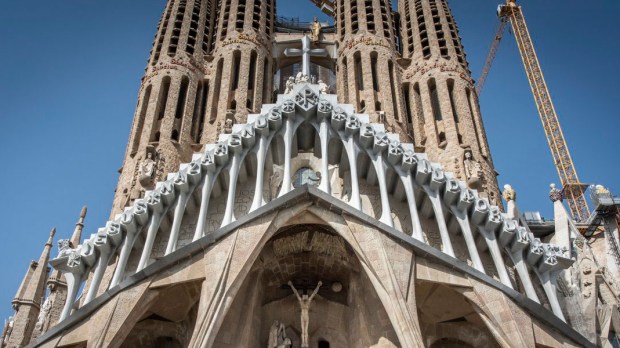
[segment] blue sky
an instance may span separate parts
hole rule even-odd
[[[0,287],[0,318],[12,315],[10,303],[31,259],[38,258],[52,226],[58,227],[57,238],[69,238],[82,205],[88,205],[85,235],[95,232],[107,219],[132,120],[138,90],[164,0],[69,0],[57,1],[33,0],[29,1],[4,1],[0,14],[0,159],[3,164],[0,181],[4,199],[0,201],[0,219],[4,220],[0,253],[4,265]],[[620,195],[620,185],[616,179],[620,143],[616,140],[620,102],[620,73],[616,65],[620,52],[620,36],[614,23],[620,10],[619,1],[544,0],[524,2],[524,13],[579,175],[583,182],[605,184]],[[552,218],[552,206],[547,197],[549,182],[559,182],[513,36],[507,33],[480,100],[487,133],[500,184],[511,183],[517,191],[521,211],[537,210]],[[450,4],[459,26],[474,78],[478,78],[496,28],[495,8],[500,0],[451,0]],[[300,0],[279,0],[278,14],[310,20],[317,12],[311,3]]]

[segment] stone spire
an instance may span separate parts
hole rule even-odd
[[[75,228],[71,238],[71,242],[73,246],[74,247],[75,247],[80,244],[82,232],[84,226],[84,222],[87,212],[87,208],[85,205],[81,210],[79,219],[75,225]]]
[[[49,271],[47,264],[49,260],[54,236],[57,230],[53,228],[45,245],[42,253],[38,261],[32,261],[24,279],[12,303],[15,313],[13,320],[12,328],[10,332],[5,332],[4,342],[11,347],[20,347],[26,345],[29,341],[35,326],[40,311],[42,299],[44,296],[46,283]]]
[[[492,203],[500,205],[499,189],[479,107],[478,99],[459,34],[457,25],[445,0],[404,0],[398,2],[401,19],[401,31],[403,54],[401,61],[402,73],[402,90],[405,101],[406,118],[417,152],[426,152],[431,160],[440,162],[445,169],[456,174],[459,179],[467,182],[470,188],[478,190],[483,196],[487,196]]]

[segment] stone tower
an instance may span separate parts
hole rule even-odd
[[[456,23],[445,0],[402,0],[397,4],[401,19],[402,71],[402,91],[408,128],[412,130],[415,147],[443,165],[445,169],[454,172],[459,179],[467,181],[470,186],[488,195],[491,202],[498,204],[500,200],[495,171],[488,145],[482,120],[477,96]]]
[[[42,254],[37,261],[32,261],[12,303],[15,314],[11,321],[5,329],[3,335],[3,343],[10,347],[21,347],[28,343],[34,331],[38,330],[40,313],[44,304],[46,281],[50,270],[48,263],[51,252],[53,239],[57,229],[53,228],[45,245]]]
[[[383,123],[387,130],[405,135],[411,132],[403,121],[405,116],[403,99],[400,90],[400,70],[397,63],[399,56],[396,46],[396,38],[398,33],[395,27],[390,0],[355,0],[351,1],[339,0],[335,4],[336,9],[334,20],[336,28],[336,33],[335,37],[339,44],[337,63],[338,96],[343,102],[353,104],[357,111],[369,114],[371,121]]]
[[[215,136],[221,132],[230,133],[233,123],[244,122],[248,113],[256,111],[261,104],[269,101],[272,81],[271,38],[274,31],[275,9],[274,0],[169,0],[160,20],[144,77],[140,88],[137,107],[113,204],[112,216],[153,188],[156,181],[161,180],[182,162],[189,161],[193,152],[200,149],[201,144],[217,140]]]

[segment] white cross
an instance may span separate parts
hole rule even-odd
[[[310,56],[318,56],[323,57],[327,56],[328,51],[322,48],[315,49],[311,49],[310,46],[311,42],[307,35],[304,35],[301,40],[302,44],[302,49],[292,48],[287,48],[284,52],[285,56],[289,57],[293,57],[302,56],[302,73],[307,76],[310,76]]]

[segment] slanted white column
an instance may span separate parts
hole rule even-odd
[[[479,198],[476,202],[471,217],[472,223],[477,226],[478,230],[484,238],[497,270],[501,282],[508,287],[513,288],[504,263],[497,239],[496,232],[499,227],[502,226],[503,220],[500,210],[495,206],[490,206],[487,200],[483,198]]]
[[[175,195],[171,182],[164,182],[161,186],[161,190],[157,189],[146,196],[148,206],[151,211],[151,219],[148,227],[146,239],[143,248],[140,260],[137,268],[137,272],[141,271],[148,265],[155,239],[163,218],[168,208],[174,199]]]
[[[416,181],[423,189],[430,199],[438,226],[442,243],[443,252],[450,256],[455,257],[453,248],[446,223],[441,200],[440,193],[442,191],[446,181],[446,178],[443,171],[439,168],[433,168],[428,160],[423,159],[418,162],[416,176]]]
[[[221,226],[223,227],[235,221],[234,209],[237,184],[240,169],[248,150],[253,147],[255,143],[254,132],[253,127],[246,125],[240,134],[232,134],[228,140],[228,148],[233,157],[229,170],[229,186],[227,194],[227,201],[223,220]]]
[[[380,192],[382,211],[379,221],[391,227],[394,227],[387,189],[387,185],[385,176],[385,172],[387,168],[383,158],[383,154],[387,149],[389,145],[389,139],[385,133],[376,133],[371,124],[365,124],[362,131],[360,133],[359,141],[361,146],[364,148],[372,163],[376,174]]]
[[[137,199],[131,209],[127,209],[121,216],[120,222],[123,230],[125,231],[125,238],[124,238],[116,268],[111,282],[109,288],[112,288],[120,283],[124,276],[127,263],[136,240],[148,220],[149,215],[148,208],[145,201],[143,199]]]
[[[218,145],[214,152],[207,151],[204,155],[201,161],[202,171],[207,174],[203,175],[202,193],[198,219],[195,232],[192,241],[196,241],[204,236],[206,232],[207,215],[209,206],[209,201],[215,180],[224,164],[228,162],[228,152],[227,147],[223,144],[218,144]]]
[[[74,249],[66,250],[61,250],[60,256],[49,263],[64,274],[67,284],[67,298],[60,316],[59,321],[63,321],[71,314],[81,285],[87,274],[87,270],[91,267],[95,260],[96,256],[92,241],[88,240],[83,244]]]
[[[322,176],[319,188],[321,190],[328,194],[331,194],[331,182],[329,172],[329,150],[328,148],[331,136],[328,121],[328,117],[331,115],[333,107],[327,100],[320,100],[319,102],[317,114],[317,120],[319,123],[319,134],[321,145],[321,176]]]
[[[552,310],[555,315],[562,320],[566,321],[557,297],[557,279],[561,272],[569,267],[575,261],[570,258],[567,250],[556,245],[542,243],[536,238],[532,243],[528,257],[528,262],[533,268],[540,280]]]
[[[282,108],[283,113],[286,117],[284,124],[284,134],[283,138],[284,142],[284,163],[282,183],[281,189],[277,197],[282,196],[291,191],[291,168],[292,146],[292,142],[296,129],[295,125],[294,104],[289,99],[289,103],[285,103]]]
[[[347,154],[351,179],[351,197],[348,203],[357,210],[362,210],[357,167],[357,159],[359,152],[354,139],[359,131],[361,126],[360,120],[354,115],[348,115],[341,109],[339,108],[334,110],[331,121],[332,129],[336,131],[339,136]]]
[[[268,145],[273,138],[274,132],[270,136],[270,129],[267,117],[261,116],[257,118],[254,124],[255,133],[258,138],[257,161],[255,191],[252,204],[249,210],[251,212],[263,206],[265,202],[263,194],[264,186],[264,175]],[[278,115],[276,115],[281,121],[281,116],[277,110]]]
[[[108,264],[111,256],[116,248],[121,242],[122,237],[120,224],[116,222],[108,222],[106,227],[98,230],[94,243],[94,247],[99,256],[97,262],[87,295],[84,301],[84,305],[88,303],[96,296],[102,279]]]
[[[513,263],[525,290],[526,296],[535,302],[540,303],[538,296],[535,291],[525,259],[524,255],[525,251],[529,248],[532,237],[527,228],[527,224],[522,217],[516,204],[516,193],[511,186],[507,184],[504,188],[502,195],[507,202],[507,218],[504,222],[504,226],[499,233],[499,243],[506,251],[510,257]],[[519,222],[524,225],[519,227]]]
[[[530,236],[527,230],[523,227],[518,226],[517,221],[510,219],[504,220],[504,225],[499,234],[499,243],[506,251],[510,257],[514,265],[525,291],[527,297],[536,302],[541,303],[535,291],[524,256],[524,253],[530,245]]]
[[[482,263],[478,252],[473,234],[471,230],[468,213],[475,200],[475,197],[472,191],[466,188],[462,188],[460,183],[454,179],[449,179],[446,185],[444,195],[444,201],[449,208],[451,212],[457,220],[466,243],[469,255],[475,269],[483,273],[485,273],[484,267]]]
[[[202,177],[201,164],[198,162],[190,162],[186,168],[182,168],[174,177],[173,182],[178,198],[174,213],[173,222],[168,243],[166,248],[165,255],[168,255],[176,250],[179,235],[183,217],[190,197],[192,196]]]
[[[417,162],[417,158],[412,150],[402,151],[403,152],[396,150],[397,146],[393,143],[391,143],[388,157],[388,161],[393,164],[400,178],[404,188],[407,199],[412,227],[412,237],[419,241],[423,241],[422,229],[417,208],[417,203],[415,195],[415,183],[412,173],[416,168]]]

